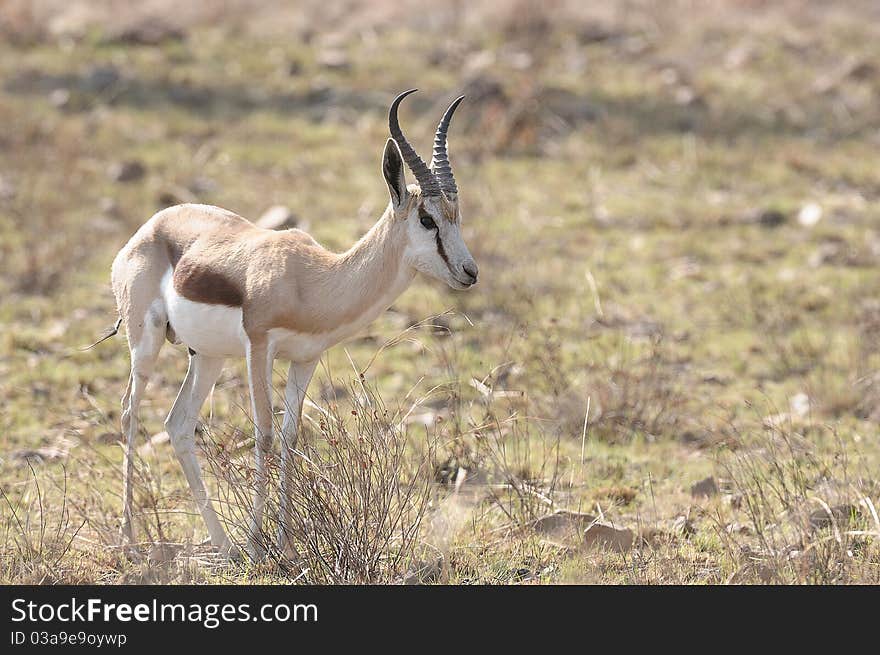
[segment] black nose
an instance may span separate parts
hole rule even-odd
[[[462,265],[462,268],[465,274],[471,278],[472,278],[472,284],[476,282],[478,275],[478,268],[475,262],[469,262]]]

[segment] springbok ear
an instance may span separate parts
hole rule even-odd
[[[382,165],[383,174],[391,195],[392,201],[395,207],[399,207],[404,201],[406,197],[407,190],[404,172],[404,166],[401,154],[398,145],[393,139],[389,138],[384,149]]]

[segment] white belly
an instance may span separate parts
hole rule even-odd
[[[194,302],[180,295],[173,287],[171,268],[163,278],[161,287],[169,322],[175,333],[183,344],[200,354],[211,357],[245,357],[248,339],[243,327],[241,309],[222,305]],[[312,361],[350,331],[343,328],[324,334],[305,334],[277,328],[269,331],[269,349],[272,356],[279,356],[296,361]]]
[[[161,287],[169,322],[172,328],[182,343],[196,352],[211,357],[245,356],[247,339],[242,323],[242,309],[222,305],[193,302],[178,294],[172,285],[172,272],[170,268],[163,278]]]

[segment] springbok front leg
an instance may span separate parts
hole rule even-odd
[[[260,560],[265,554],[265,547],[262,541],[262,524],[267,498],[268,475],[267,466],[273,442],[273,423],[271,395],[271,379],[272,363],[265,338],[258,340],[251,338],[246,346],[246,354],[253,419],[255,426],[255,487],[249,535],[248,551],[254,561]]]
[[[281,433],[281,475],[277,545],[279,552],[291,558],[294,554],[290,540],[292,524],[292,501],[291,496],[294,454],[298,439],[302,408],[308,386],[316,367],[318,359],[308,362],[291,362],[285,392],[285,413]]]
[[[201,408],[222,371],[224,359],[207,357],[199,354],[191,354],[187,374],[173,406],[165,422],[165,427],[192,492],[196,505],[200,512],[207,527],[213,546],[217,548],[222,555],[230,555],[234,553],[234,548],[228,538],[218,518],[204,485],[200,465],[197,458],[194,434]]]

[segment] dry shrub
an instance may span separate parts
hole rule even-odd
[[[488,498],[515,526],[524,527],[556,509],[556,497],[560,486],[562,469],[559,452],[559,437],[551,437],[540,431],[533,422],[513,416],[500,420],[494,415],[491,406],[487,406],[487,416],[482,428],[475,434],[475,449],[484,467]]]
[[[729,581],[734,582],[811,583],[834,584],[880,580],[877,564],[880,558],[880,519],[877,515],[876,502],[880,487],[868,477],[855,472],[848,445],[833,432],[816,428],[810,440],[786,427],[774,427],[761,434],[742,440],[751,446],[726,457],[722,463],[730,480],[733,493],[748,523],[745,530],[732,530],[718,522],[718,534],[739,567]],[[832,455],[820,455],[813,442],[831,438],[837,443]]]
[[[542,430],[540,421],[520,415],[521,403],[510,406],[490,393],[466,402],[454,393],[454,417],[467,417],[466,421],[443,423],[448,430],[434,467],[434,479],[438,486],[425,520],[420,553],[423,557],[406,581],[418,583],[457,580],[466,583],[510,583],[536,579],[550,570],[543,547],[530,537],[535,521],[554,512],[561,501],[569,497],[570,488],[563,481],[565,463],[560,454],[559,432]],[[494,562],[488,569],[476,565],[483,558]]]
[[[298,555],[295,562],[287,562],[273,540],[279,529],[278,498],[280,463],[276,455],[269,459],[270,494],[261,541],[267,555],[283,569],[291,571],[299,581],[315,584],[325,583],[346,584],[390,582],[399,578],[411,563],[418,544],[420,526],[429,504],[431,483],[430,472],[433,445],[430,440],[416,447],[408,438],[399,412],[389,412],[374,388],[361,378],[347,385],[351,407],[347,414],[334,403],[318,408],[320,415],[316,428],[305,430],[294,452],[295,469],[290,491],[294,515],[287,535]],[[209,465],[219,479],[226,521],[234,525],[243,541],[249,519],[252,469],[243,474],[242,458],[251,458],[247,450],[216,447],[206,453]]]
[[[118,475],[120,468],[117,462],[111,462],[96,450],[84,447],[61,468],[44,464],[27,469],[28,477],[16,482],[12,490],[0,490],[0,582],[20,584],[190,584],[207,581],[209,573],[219,576],[234,571],[224,562],[218,562],[206,546],[170,541],[167,534],[178,528],[177,522],[168,520],[170,496],[163,495],[159,480],[149,465],[139,458],[137,462],[135,488],[135,515],[137,522],[138,543],[131,546],[122,544],[119,530],[120,498],[97,481],[108,481],[108,465]]]
[[[435,395],[447,394],[444,399],[435,398],[431,404],[449,417],[433,427],[442,444],[433,468],[434,481],[456,496],[455,503],[472,511],[485,500],[515,526],[524,526],[555,509],[554,498],[558,490],[562,468],[560,460],[560,437],[548,422],[536,419],[532,392],[506,389],[517,365],[510,361],[492,368],[482,377],[473,377],[466,383],[459,377],[468,367],[462,364],[455,340],[449,339],[434,344],[434,353],[451,381],[434,389]],[[468,388],[476,389],[475,395],[462,393]]]
[[[485,503],[499,512],[511,527],[522,528],[532,524],[537,519],[555,510],[563,468],[559,452],[559,435],[551,436],[540,430],[534,421],[512,415],[502,419],[495,416],[495,409],[488,401],[484,418],[478,425],[467,432],[459,434],[444,447],[445,458],[434,465],[434,479],[447,490],[446,498],[453,495],[457,508],[467,508],[472,513]]]
[[[67,490],[67,470],[63,469],[63,478],[60,490],[60,504],[56,512],[50,509],[59,502],[59,498],[48,499],[36,471],[29,463],[30,479],[24,483],[25,487],[14,500],[0,488],[1,502],[6,508],[0,514],[4,518],[0,527],[3,531],[3,541],[0,550],[0,574],[4,580],[14,580],[18,583],[35,584],[70,581],[62,578],[59,565],[69,552],[74,541],[86,523],[85,519],[79,520],[71,516]]]

